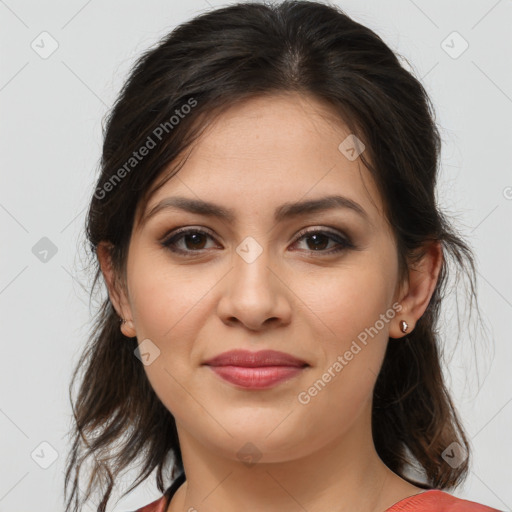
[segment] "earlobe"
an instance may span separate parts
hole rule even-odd
[[[121,319],[120,318],[121,323],[121,327],[120,328],[122,333],[127,337],[131,338],[136,336],[136,333],[133,322],[131,320]]]
[[[408,275],[408,285],[404,295],[400,301],[402,309],[396,320],[396,326],[392,326],[390,330],[390,337],[395,338],[400,338],[414,330],[414,326],[424,313],[427,308],[438,281],[443,259],[442,247],[440,241],[437,240],[426,244],[422,247],[423,253],[421,258],[410,267]]]

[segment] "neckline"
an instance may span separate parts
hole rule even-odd
[[[415,494],[411,495],[400,500],[384,511],[385,512],[400,512],[407,506],[420,504],[423,500],[425,495],[431,493],[443,493],[443,491],[438,489],[427,489]],[[172,483],[165,493],[165,511],[166,511],[173,497],[177,490],[186,479],[184,472],[181,472]]]
[[[437,493],[444,493],[444,491],[437,489],[428,489],[423,491],[404,498],[395,503],[389,508],[383,512],[399,512],[412,505],[417,505],[422,503],[424,499],[424,495],[428,494]]]

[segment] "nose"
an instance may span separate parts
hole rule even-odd
[[[233,266],[225,279],[223,292],[218,304],[217,313],[224,323],[231,326],[240,325],[249,330],[254,331],[286,325],[291,321],[291,307],[290,298],[292,293],[285,281],[284,276],[279,275],[279,265],[272,265],[267,249],[254,259],[246,259],[238,253],[233,254]]]

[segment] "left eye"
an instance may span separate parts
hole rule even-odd
[[[352,243],[346,238],[336,233],[323,231],[310,231],[302,234],[298,239],[296,243],[302,240],[306,241],[309,240],[313,242],[311,243],[306,242],[309,247],[307,250],[314,252],[319,252],[334,253],[349,248],[353,247]],[[328,250],[329,251],[323,250],[329,245],[330,241],[335,243],[334,249]]]
[[[350,240],[344,236],[335,232],[315,230],[304,232],[303,231],[294,243],[295,244],[302,241],[306,241],[308,248],[304,250],[311,252],[317,252],[330,254],[354,247]],[[184,254],[206,250],[205,244],[208,238],[215,240],[208,232],[197,229],[187,229],[174,234],[162,242],[163,246],[176,253]],[[330,243],[334,243],[334,248],[327,250]]]

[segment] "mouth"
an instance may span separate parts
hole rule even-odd
[[[236,386],[246,389],[264,389],[273,387],[278,384],[297,376],[310,365],[301,359],[286,353],[270,350],[255,352],[243,350],[234,350],[218,355],[202,364],[208,366],[218,376]]]

